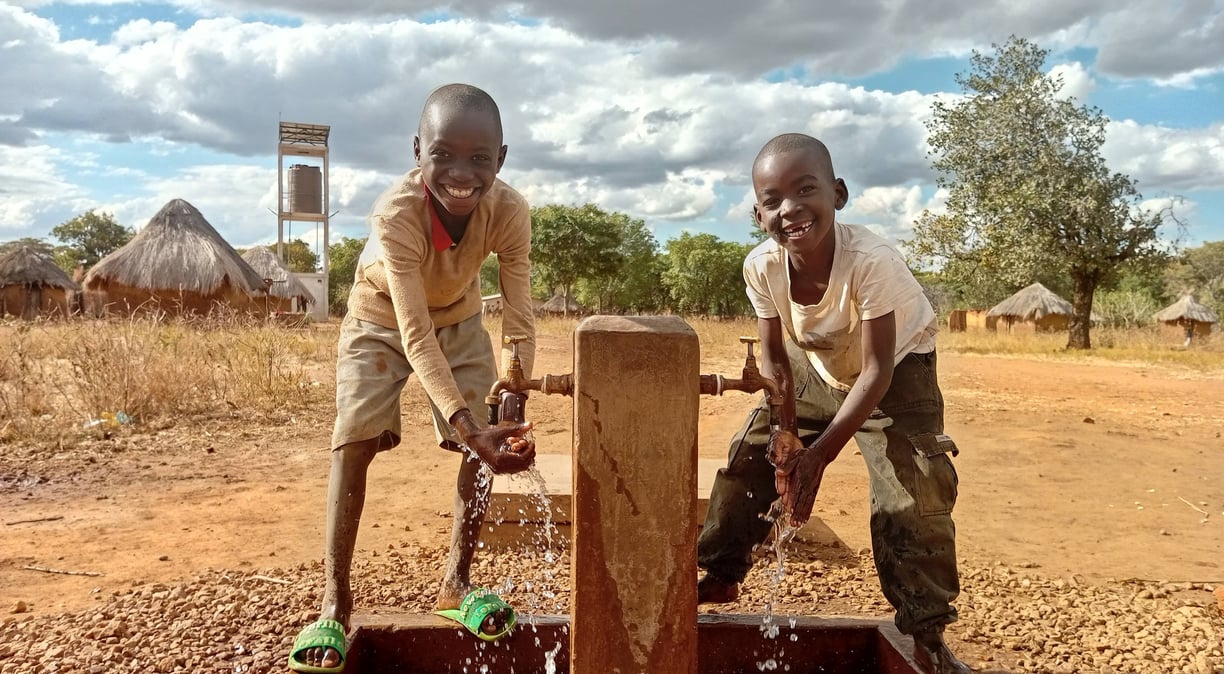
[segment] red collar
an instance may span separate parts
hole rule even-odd
[[[438,251],[445,251],[457,245],[443,225],[441,220],[432,201],[428,187],[423,183],[427,207],[430,216],[433,247]]]

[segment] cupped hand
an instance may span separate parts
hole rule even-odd
[[[767,450],[767,458],[775,468],[775,488],[780,496],[785,495],[788,489],[789,477],[800,458],[807,451],[793,431],[779,430],[771,434]]]
[[[496,474],[512,474],[527,470],[534,462],[536,451],[535,442],[528,434],[534,426],[529,422],[520,424],[503,422],[495,426],[483,429],[468,438],[468,445],[490,468]]]
[[[832,458],[828,453],[817,447],[813,447],[801,455],[787,478],[785,492],[780,491],[783,501],[784,517],[788,517],[792,526],[798,527],[804,525],[810,518],[825,470]]]

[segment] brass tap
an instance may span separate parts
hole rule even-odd
[[[738,340],[748,348],[745,363],[740,379],[731,379],[719,374],[700,375],[699,390],[701,394],[721,396],[725,390],[735,390],[751,393],[764,390],[770,409],[771,427],[777,427],[782,399],[779,387],[775,381],[761,374],[757,366],[753,347],[761,341],[757,337],[741,336]]]
[[[524,373],[519,352],[519,343],[527,339],[525,336],[504,336],[504,343],[511,346],[511,360],[505,376],[493,385],[485,400],[489,408],[489,425],[497,423],[498,417],[498,409],[501,403],[501,395],[506,392],[520,394],[533,390],[548,394],[573,395],[573,374],[553,375],[545,375],[536,379],[527,379]]]

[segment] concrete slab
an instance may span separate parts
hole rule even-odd
[[[497,549],[519,546],[536,539],[534,526],[546,522],[546,513],[538,496],[539,487],[525,478],[500,476],[495,479],[491,503],[486,518],[486,527],[481,539],[487,546]],[[537,467],[544,481],[551,506],[551,520],[559,536],[569,542],[572,506],[571,455],[543,454],[537,456]],[[710,491],[718,470],[725,466],[725,459],[700,458],[698,462],[696,515],[699,528],[706,517]],[[848,548],[846,543],[818,517],[813,516],[797,535],[798,539],[829,547]]]

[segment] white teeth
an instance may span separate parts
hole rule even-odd
[[[468,198],[475,192],[475,188],[460,189],[447,186],[445,189],[450,196],[461,199]]]
[[[811,229],[811,223],[806,223],[806,224],[788,227],[783,229],[783,232],[790,238],[795,238],[801,236],[806,233]]]

